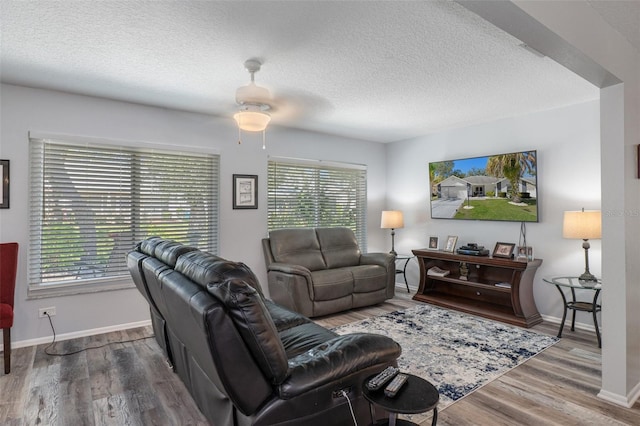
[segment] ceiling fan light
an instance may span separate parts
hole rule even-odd
[[[239,128],[244,131],[257,132],[264,131],[268,125],[271,119],[270,114],[260,111],[243,110],[238,112],[233,116],[237,123]]]

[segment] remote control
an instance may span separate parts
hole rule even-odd
[[[398,392],[406,382],[408,378],[408,374],[401,374],[396,375],[394,379],[387,386],[384,391],[385,396],[391,398],[395,397]]]
[[[389,366],[384,370],[374,377],[369,380],[366,385],[368,390],[373,391],[380,389],[388,382],[393,378],[399,373],[399,369],[393,366]]]

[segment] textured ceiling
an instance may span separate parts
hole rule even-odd
[[[249,77],[242,63],[253,56],[264,61],[263,69],[256,75],[256,83],[270,88],[275,98],[274,123],[300,128],[382,142],[398,140],[442,130],[597,99],[598,89],[548,58],[538,56],[520,47],[521,42],[456,3],[448,1],[415,2],[250,1],[17,1],[1,0],[1,77],[3,82],[72,92],[158,106],[219,115],[233,120],[235,88],[248,83]],[[623,2],[622,12],[609,13],[611,8],[590,1],[607,22],[631,22],[618,30],[634,44],[640,45],[631,14],[640,10]]]

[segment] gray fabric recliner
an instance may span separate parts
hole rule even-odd
[[[271,298],[279,304],[309,317],[321,316],[354,308],[377,304],[393,297],[395,289],[395,256],[388,253],[376,253],[362,254],[359,248],[353,231],[347,228],[296,228],[270,231],[269,238],[262,239],[262,243],[268,275],[268,284]]]

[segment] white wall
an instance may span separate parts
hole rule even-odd
[[[414,248],[427,247],[428,236],[438,236],[442,242],[450,235],[458,235],[458,246],[473,241],[492,250],[497,241],[519,244],[520,222],[466,221],[446,219],[430,219],[428,163],[526,150],[538,150],[538,182],[539,222],[526,224],[528,245],[534,246],[534,257],[544,259],[534,280],[534,296],[541,315],[557,319],[562,317],[562,302],[556,288],[541,281],[544,276],[581,274],[584,270],[584,253],[581,240],[562,239],[562,219],[564,210],[600,209],[600,160],[599,101],[587,103],[445,132],[390,144],[387,156],[387,204],[405,212],[405,228],[397,231],[396,244],[398,252],[407,252]],[[590,271],[600,277],[600,240],[591,241],[590,260]],[[416,284],[419,279],[418,262],[411,262],[408,271],[408,281]],[[589,328],[592,324],[591,316],[578,312],[577,320]],[[580,296],[591,298],[592,293]]]
[[[136,289],[41,299],[27,299],[27,259],[29,206],[28,201],[28,131],[34,131],[132,141],[142,141],[181,146],[210,147],[221,154],[220,256],[244,262],[255,271],[266,292],[266,273],[259,239],[267,235],[266,187],[267,155],[349,162],[368,165],[368,219],[369,251],[388,250],[386,233],[379,229],[379,217],[384,204],[385,182],[385,145],[295,130],[270,128],[267,133],[267,151],[261,150],[261,138],[254,134],[246,134],[241,145],[237,145],[237,130],[232,119],[151,107],[96,98],[2,84],[0,88],[1,127],[0,134],[0,158],[11,160],[11,208],[0,210],[0,242],[15,241],[20,242],[19,265],[15,303],[15,321],[11,339],[19,345],[32,343],[52,334],[48,321],[38,318],[38,308],[54,306],[58,309],[54,321],[57,333],[66,334],[148,320],[148,307]],[[232,210],[232,178],[233,174],[255,174],[259,176],[259,208],[255,210]]]
[[[603,293],[603,312],[602,389],[598,396],[621,405],[632,406],[640,396],[640,318],[636,310],[640,302],[640,287],[637,282],[640,271],[637,243],[640,238],[640,182],[637,176],[637,146],[640,139],[640,53],[623,36],[608,25],[587,2],[563,1],[528,1],[514,0],[515,5],[583,53],[587,58],[616,76],[624,83],[616,87],[609,87],[601,91],[601,133],[603,207],[612,214],[603,215],[603,255],[602,259],[603,277],[608,287]]]

